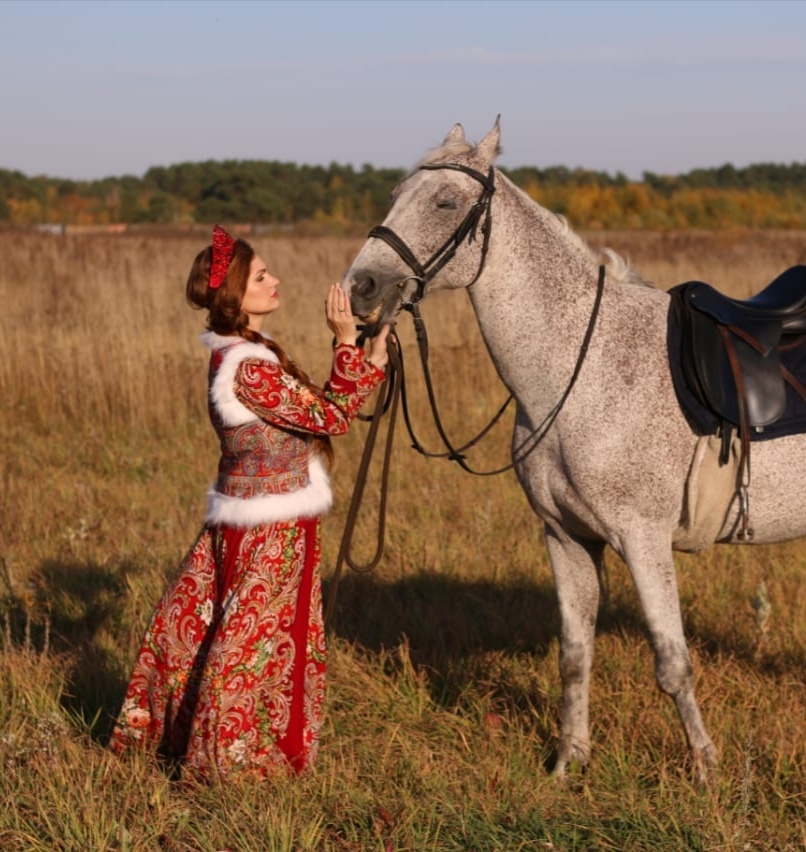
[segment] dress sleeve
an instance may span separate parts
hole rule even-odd
[[[331,374],[322,391],[314,391],[283,370],[279,363],[247,359],[241,362],[235,375],[234,390],[237,399],[260,418],[283,428],[318,434],[339,435],[344,433],[366,399],[384,379],[384,371],[367,362],[360,347],[341,343],[335,347]]]

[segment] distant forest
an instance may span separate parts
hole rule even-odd
[[[196,223],[246,223],[338,233],[354,233],[382,220],[389,207],[390,191],[406,172],[402,169],[377,169],[365,164],[360,170],[348,165],[311,166],[273,161],[226,161],[186,163],[149,169],[143,177],[127,176],[85,181],[27,176],[19,172],[0,169],[0,223],[15,225],[108,225],[133,224],[188,225]],[[730,165],[669,176],[644,172],[640,182],[622,175],[566,167],[501,169],[515,184],[548,209],[565,216],[577,228],[716,228],[739,227],[806,229],[806,162],[788,165],[759,164],[737,169]]]

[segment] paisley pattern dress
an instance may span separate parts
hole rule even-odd
[[[322,392],[313,391],[285,372],[270,351],[259,344],[208,334],[203,338],[212,351],[210,373],[210,416],[223,446],[218,481],[210,493],[205,525],[157,606],[146,631],[110,741],[110,748],[118,754],[133,746],[152,748],[171,766],[203,779],[243,772],[262,777],[277,771],[301,771],[316,758],[325,687],[325,646],[319,573],[321,513],[330,506],[330,487],[322,464],[312,449],[311,434],[343,434],[368,395],[382,382],[385,373],[367,362],[360,348],[343,344],[335,347],[332,373]]]

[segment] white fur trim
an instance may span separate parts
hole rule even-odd
[[[235,376],[242,360],[251,359],[279,363],[276,355],[264,346],[236,337],[229,337],[207,332],[201,338],[203,343],[212,351],[227,349],[209,389],[210,398],[225,427],[237,427],[260,419],[238,400],[234,391]]]
[[[319,457],[313,457],[309,465],[310,482],[307,486],[291,493],[268,495],[246,499],[233,497],[211,490],[208,494],[208,507],[205,519],[206,523],[212,525],[220,524],[239,527],[250,527],[262,524],[304,518],[316,517],[326,513],[332,505],[332,494],[328,475]]]

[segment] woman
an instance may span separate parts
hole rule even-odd
[[[189,303],[208,310],[208,329],[202,340],[211,351],[209,378],[209,413],[222,447],[217,481],[210,493],[204,527],[151,617],[109,746],[119,754],[131,745],[150,745],[175,767],[182,760],[194,775],[207,778],[243,770],[263,777],[279,767],[302,771],[316,756],[324,695],[325,644],[321,610],[319,517],[331,506],[331,493],[325,463],[331,458],[330,436],[343,433],[368,395],[385,379],[387,326],[370,343],[368,354],[356,345],[357,329],[346,295],[337,283],[330,288],[326,301],[326,320],[336,339],[331,377],[320,391],[261,329],[265,318],[279,308],[279,283],[252,247],[215,226],[212,243],[195,258],[186,287]]]

